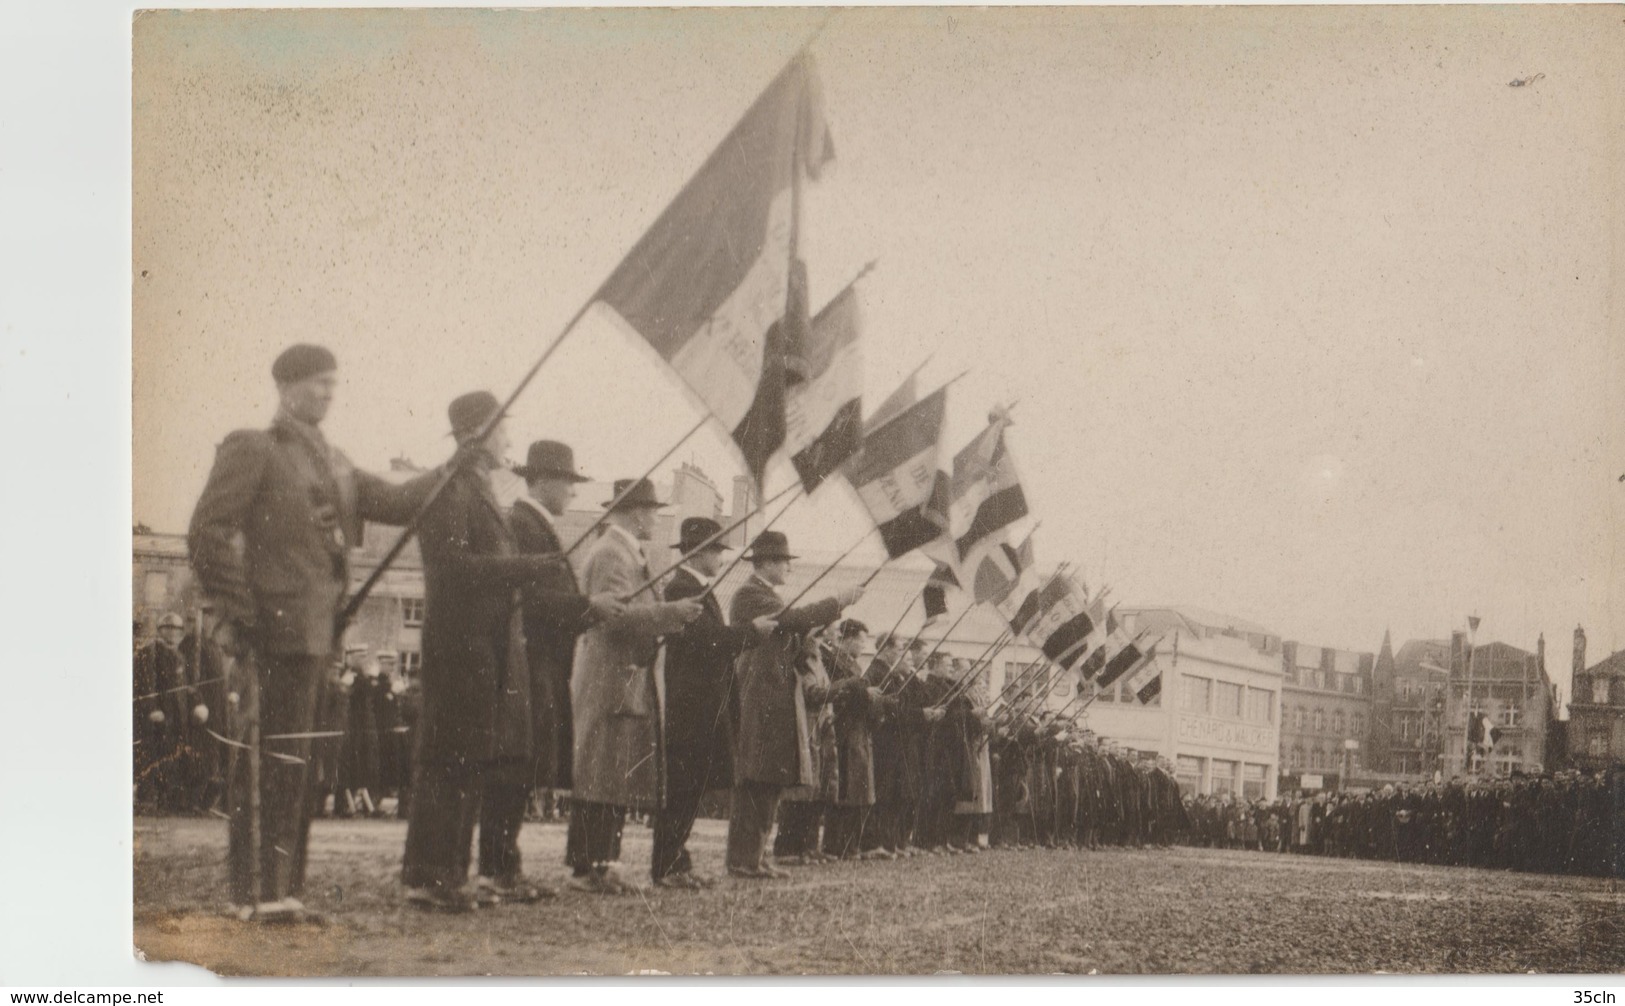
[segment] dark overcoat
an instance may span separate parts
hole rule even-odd
[[[839,617],[841,607],[833,597],[788,611],[772,586],[754,574],[738,589],[731,602],[730,616],[733,625],[742,625],[766,614],[777,619],[777,629],[764,643],[739,655],[735,665],[740,693],[740,720],[735,763],[735,780],[766,783],[785,787],[815,784],[811,732],[803,683],[795,667],[804,634]]]
[[[680,789],[679,780],[709,779],[713,788],[730,787],[733,777],[732,749],[738,697],[733,682],[733,663],[737,656],[752,645],[755,636],[748,625],[727,626],[719,601],[687,567],[679,567],[666,584],[663,595],[667,602],[702,597],[702,614],[681,631],[666,638],[665,683],[665,740],[668,775]]]
[[[528,672],[522,626],[521,591],[543,583],[559,558],[520,555],[512,532],[476,461],[462,464],[420,522],[426,607],[421,634],[423,703],[418,729],[417,764],[442,764],[528,760],[532,755]]]
[[[581,593],[572,567],[566,561],[550,565],[535,588],[525,591],[523,621],[529,675],[535,786],[569,790],[573,776],[573,733],[570,683],[577,637],[590,626],[587,596]],[[523,497],[512,507],[509,517],[519,552],[526,555],[562,555],[563,548],[550,521],[540,513],[538,503]]]

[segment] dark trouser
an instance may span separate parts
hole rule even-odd
[[[228,868],[231,901],[236,904],[275,901],[302,893],[310,818],[307,789],[311,742],[307,739],[262,741],[260,758],[259,831],[260,890],[256,899],[251,883],[250,752],[234,748],[230,795],[231,818],[228,833]],[[239,673],[258,674],[260,737],[311,732],[322,689],[328,656],[264,656],[248,653],[239,661]],[[247,689],[243,687],[241,717],[234,717],[233,732],[238,743],[247,743],[247,722],[255,714]],[[296,762],[272,758],[272,752],[300,759]]]
[[[655,881],[672,874],[692,872],[692,861],[686,846],[703,797],[710,785],[708,759],[703,756],[690,756],[675,752],[668,756],[665,805],[654,814],[651,874]]]
[[[871,810],[870,806],[851,806],[838,804],[829,807],[826,816],[822,850],[826,855],[845,858],[856,855],[862,850],[862,834]]]
[[[950,834],[950,841],[967,847],[978,847],[981,843],[981,835],[987,831],[987,822],[989,815],[973,813],[960,813],[954,815],[954,826]]]
[[[590,801],[573,800],[570,825],[567,835],[566,861],[575,876],[584,876],[596,870],[601,872],[611,863],[619,861],[626,814],[626,807]]]
[[[492,779],[488,779],[482,791],[479,815],[478,870],[480,876],[494,878],[513,878],[522,875],[522,858],[518,845],[518,838],[530,797],[530,784],[513,780],[514,773],[507,766]]]
[[[731,869],[755,870],[767,865],[767,842],[776,817],[783,787],[773,783],[744,780],[735,785],[733,795],[727,840],[726,865]]]
[[[485,766],[474,763],[432,763],[418,765],[415,775],[414,794],[407,831],[402,877],[404,886],[427,888],[438,891],[456,890],[467,883],[475,823],[479,819]]]
[[[821,801],[799,800],[792,801],[786,800],[779,804],[779,826],[773,849],[774,856],[805,856],[818,852],[819,832],[827,804]]]

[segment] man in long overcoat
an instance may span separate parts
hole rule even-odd
[[[775,623],[767,616],[741,626],[728,626],[712,586],[729,545],[720,540],[721,525],[708,517],[690,517],[682,521],[676,546],[685,559],[666,584],[663,594],[666,601],[699,599],[703,607],[700,616],[666,640],[664,734],[667,780],[665,804],[654,817],[651,874],[655,885],[682,890],[710,886],[713,881],[696,873],[686,844],[706,791],[732,787],[733,720],[737,714],[737,698],[733,686],[733,662],[740,653],[770,635]]]
[[[569,688],[576,638],[596,621],[619,613],[621,604],[607,593],[591,598],[581,593],[553,523],[574,497],[576,484],[587,480],[575,471],[573,452],[566,444],[543,440],[530,444],[526,464],[513,470],[526,481],[527,493],[514,504],[508,515],[518,554],[559,558],[547,566],[537,581],[524,591],[522,621],[526,647],[532,759],[525,763],[508,762],[487,779],[480,810],[479,887],[506,901],[529,902],[554,895],[550,886],[524,876],[518,839],[533,788],[569,789],[573,745]],[[572,828],[569,836],[579,839],[579,828]]]
[[[627,808],[660,809],[663,773],[657,680],[662,635],[680,630],[700,615],[703,605],[695,599],[666,602],[630,601],[623,612],[602,622],[578,638],[571,687],[574,718],[574,798],[572,816],[580,816],[581,844],[573,853],[571,888],[595,893],[616,894],[637,891],[637,885],[621,876],[615,865],[619,858],[621,833]],[[616,481],[606,520],[607,530],[591,547],[580,578],[585,592],[629,598],[650,580],[643,542],[650,540],[661,503],[648,479]]]
[[[560,556],[522,556],[490,485],[490,474],[507,450],[507,433],[498,420],[481,439],[480,432],[498,412],[498,401],[487,392],[473,392],[453,401],[447,413],[459,446],[449,483],[420,521],[426,604],[422,633],[422,696],[412,801],[402,872],[408,902],[420,908],[467,912],[479,899],[494,900],[489,892],[472,890],[467,882],[483,784],[489,776],[529,765],[532,754],[528,672],[522,627],[521,594],[546,580]]]
[[[748,879],[783,877],[785,873],[768,862],[767,841],[777,815],[780,796],[787,786],[813,785],[811,735],[803,684],[794,664],[805,633],[835,620],[842,610],[862,597],[862,587],[847,588],[833,597],[787,611],[775,588],[785,584],[793,558],[785,534],[765,530],[753,541],[746,557],[752,562],[753,574],[731,600],[731,622],[737,626],[764,616],[774,617],[779,625],[768,641],[742,654],[735,663],[740,692],[740,728],[735,759],[735,786],[730,817],[726,861],[731,876]]]
[[[336,621],[349,586],[348,549],[360,543],[363,519],[404,525],[422,498],[421,481],[398,487],[355,469],[341,452],[329,446],[319,429],[336,387],[336,360],[326,348],[300,343],[281,353],[272,367],[280,404],[269,430],[238,430],[225,437],[192,517],[188,538],[192,565],[213,620],[208,632],[213,644],[236,663],[235,691],[242,695],[241,723],[254,713],[244,681],[254,676],[261,736],[309,734],[335,649]],[[245,916],[267,921],[299,917],[309,820],[307,787],[310,740],[296,737],[263,744],[260,756],[260,891],[252,890],[249,757],[237,758],[232,783],[228,858],[231,898]]]

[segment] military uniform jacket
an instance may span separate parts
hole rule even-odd
[[[811,730],[803,684],[795,666],[804,634],[839,617],[840,607],[833,597],[788,611],[772,586],[754,574],[736,593],[731,602],[731,622],[739,626],[764,615],[776,616],[778,627],[767,641],[741,655],[734,663],[740,691],[740,722],[734,768],[736,781],[753,781],[785,786],[815,785]]]
[[[522,761],[531,758],[530,687],[521,616],[521,590],[538,586],[550,577],[557,559],[519,554],[514,536],[483,475],[470,463],[462,465],[419,524],[427,605],[421,633],[423,697],[417,756],[421,763],[460,764],[465,762]]]
[[[188,536],[191,561],[203,592],[221,616],[244,626],[259,652],[282,655],[326,655],[333,650],[337,617],[348,586],[347,548],[360,544],[363,518],[397,525],[409,521],[423,495],[423,479],[399,487],[354,469],[342,453],[329,447],[314,428],[280,415],[268,430],[241,430],[230,433],[220,445],[211,473],[193,514]]]
[[[543,788],[570,789],[573,775],[573,717],[570,689],[574,652],[578,636],[590,626],[589,598],[580,591],[574,572],[566,560],[550,565],[538,582],[524,594],[523,620],[530,685],[531,730],[534,759],[534,784]],[[562,556],[563,548],[551,523],[538,512],[539,503],[523,498],[509,511],[509,521],[520,554]]]

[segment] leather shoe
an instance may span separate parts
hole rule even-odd
[[[557,898],[558,892],[556,888],[539,880],[520,874],[515,874],[496,878],[492,884],[493,891],[504,901],[525,904]]]
[[[686,873],[672,873],[655,880],[655,886],[668,889],[681,890],[701,890],[705,886],[690,874]]]
[[[729,867],[727,872],[730,877],[745,880],[754,880],[771,879],[771,875],[757,868],[743,867]]]
[[[474,894],[465,887],[448,890],[423,887],[415,887],[406,889],[405,900],[412,906],[421,910],[460,914],[475,911],[479,906]]]

